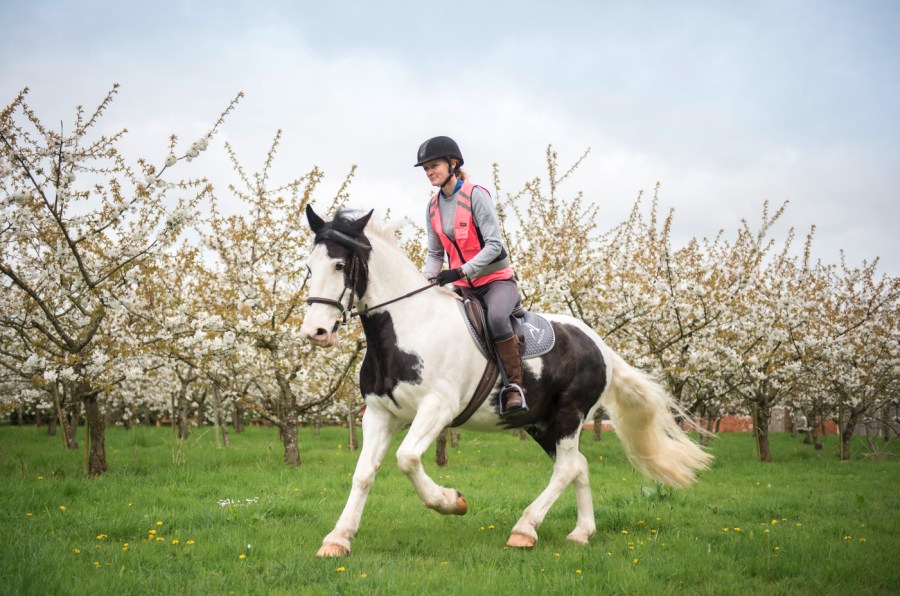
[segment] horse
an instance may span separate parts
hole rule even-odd
[[[423,470],[422,454],[468,404],[487,362],[471,336],[457,305],[459,297],[447,288],[433,287],[402,250],[391,232],[370,220],[373,212],[338,211],[328,223],[307,206],[306,216],[315,240],[307,261],[310,298],[300,331],[313,345],[333,347],[340,327],[358,314],[365,334],[367,349],[360,369],[359,386],[366,405],[362,421],[363,440],[346,505],[333,530],[325,536],[317,557],[349,556],[350,544],[359,527],[364,506],[393,434],[410,426],[396,453],[398,467],[409,479],[425,506],[442,514],[465,515],[469,504],[459,491],[439,485]],[[609,414],[631,464],[645,476],[673,487],[684,487],[695,481],[695,473],[708,467],[713,458],[685,433],[674,414],[685,414],[670,395],[648,375],[630,366],[584,323],[570,316],[547,314],[556,337],[554,347],[544,355],[523,361],[523,374],[529,410],[514,418],[500,417],[500,383],[494,384],[490,395],[460,428],[482,431],[526,430],[554,461],[549,485],[524,511],[511,530],[507,545],[518,548],[532,548],[538,540],[537,530],[553,504],[571,483],[576,493],[577,521],[567,540],[586,545],[596,530],[587,461],[578,447],[582,427],[602,405]]]

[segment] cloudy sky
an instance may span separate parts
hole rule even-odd
[[[7,104],[23,86],[30,87],[29,102],[46,122],[71,123],[75,105],[94,106],[115,81],[123,85],[103,124],[106,130],[128,127],[127,155],[163,162],[169,133],[190,142],[204,132],[238,90],[247,94],[207,153],[193,164],[222,181],[230,179],[221,143],[231,141],[248,170],[258,168],[277,129],[285,133],[274,177],[286,181],[318,164],[328,175],[319,198],[330,198],[353,163],[360,167],[351,189],[351,204],[421,219],[430,188],[420,170],[411,167],[419,143],[443,133],[459,140],[472,179],[491,187],[491,163],[500,163],[504,191],[515,191],[527,179],[545,175],[545,150],[551,144],[565,167],[589,147],[591,153],[563,193],[582,192],[601,207],[602,229],[622,221],[638,193],[661,183],[661,207],[675,210],[675,239],[734,232],[742,218],[757,222],[764,202],[790,202],[779,236],[792,225],[802,234],[816,223],[815,256],[834,263],[843,248],[852,264],[881,256],[881,271],[900,275],[900,242],[895,231],[900,211],[900,3],[893,0],[686,1],[461,1],[456,3],[269,0],[168,2],[0,0],[4,24],[0,45],[0,103]]]

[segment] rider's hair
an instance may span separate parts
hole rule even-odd
[[[453,162],[454,161],[451,157],[448,161],[451,165],[452,173],[456,175],[460,179],[465,182],[468,181],[468,176],[466,172],[457,165],[456,169],[452,169]]]

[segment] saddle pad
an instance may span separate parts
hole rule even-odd
[[[522,358],[526,359],[540,356],[545,354],[551,350],[555,344],[555,334],[550,322],[543,317],[526,310],[524,317],[516,317],[525,338]],[[476,331],[468,317],[463,301],[458,301],[459,310],[473,339],[481,352],[487,358],[491,357],[482,338]]]

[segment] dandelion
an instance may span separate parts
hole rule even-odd
[[[177,545],[179,544],[179,540],[177,539],[173,539],[171,542],[172,545]]]
[[[582,574],[582,570],[580,569],[576,569],[575,573],[578,574]]]
[[[360,574],[359,578],[364,578],[368,577],[367,573],[363,573],[365,572],[361,573]]]
[[[239,559],[244,560],[242,559],[246,559],[246,554],[242,553],[239,555]]]
[[[31,517],[34,515],[30,512],[27,512],[26,515],[26,517]]]
[[[64,505],[60,505],[59,508],[60,511],[66,511],[66,506]]]
[[[639,559],[638,558],[634,558],[633,561],[632,561],[634,565],[637,565],[639,561]]]
[[[854,538],[850,535],[844,535],[843,538],[846,541],[852,540]]]
[[[866,537],[865,539],[864,537],[859,539],[859,542],[864,543],[866,542]]]
[[[781,550],[781,547],[779,546],[775,546],[773,550],[777,552]]]
[[[723,532],[727,532],[725,533],[729,532],[729,528],[725,527],[724,529],[723,527]]]
[[[129,502],[128,505],[129,509],[131,507],[133,507],[133,503]]]
[[[37,480],[40,481],[41,481],[45,478],[42,476],[37,476]]]
[[[800,522],[796,522],[795,525],[797,527],[801,527],[802,524]]]
[[[156,522],[156,526],[161,526],[163,525],[163,521],[159,520],[157,521]]]
[[[108,537],[106,536],[108,535],[100,533],[102,534],[97,535],[96,538],[98,540],[102,540]]]
[[[625,529],[622,529],[621,532],[624,535],[628,535],[629,532]]]
[[[488,527],[488,529],[495,529],[495,526],[492,524],[491,523]]]
[[[558,552],[554,553],[555,558],[556,557],[560,557],[561,556],[559,552]]]
[[[612,556],[612,552],[610,551],[608,551],[607,554],[608,556]]]
[[[162,537],[158,537],[160,536],[156,537],[156,541],[161,541],[159,542],[166,540]]]
[[[72,550],[74,554],[79,554],[81,553],[80,549],[76,548]]]
[[[741,532],[741,528],[739,527],[735,527],[734,530],[736,532]]]
[[[340,572],[345,572],[346,570],[347,569],[343,566],[341,566],[335,569],[337,570],[335,571]]]
[[[101,564],[97,561],[93,561],[93,564],[95,568],[100,568]]]
[[[657,530],[656,529],[652,529],[650,530],[651,534],[657,534]]]
[[[442,561],[441,564],[441,566],[448,566],[448,561]]]
[[[189,545],[194,545],[195,543],[196,542],[192,539],[189,539],[186,544]]]
[[[123,543],[123,550],[128,550],[129,546],[129,543],[125,542],[127,543]]]
[[[154,529],[150,529],[148,532],[149,535],[152,536],[156,534],[158,532]]]
[[[778,524],[778,520],[776,519],[772,519],[770,523],[771,525],[775,525]]]

